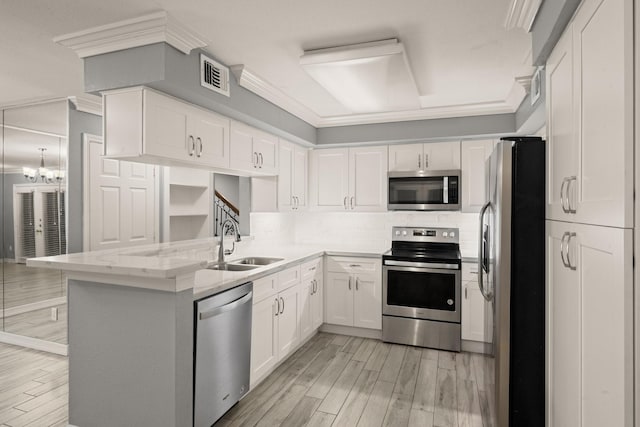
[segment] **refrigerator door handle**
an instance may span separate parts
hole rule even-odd
[[[484,253],[483,235],[484,225],[484,216],[491,203],[492,202],[488,201],[483,206],[480,211],[479,218],[479,248],[478,255],[479,253],[478,264],[478,284],[481,292],[484,298],[488,301],[492,300],[492,296],[485,291],[484,286],[484,275],[483,262],[485,254]]]

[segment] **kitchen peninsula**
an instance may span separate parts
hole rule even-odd
[[[236,251],[229,259],[253,256],[279,257],[283,260],[247,271],[222,271],[207,269],[217,254],[217,239],[198,240],[151,245],[140,247],[29,259],[28,266],[61,269],[68,277],[69,311],[69,423],[76,426],[91,425],[181,426],[192,424],[193,408],[194,301],[204,298],[249,281],[255,281],[275,273],[292,270],[304,263],[327,254],[379,258],[385,248],[340,248],[331,252],[316,246],[296,245],[276,246],[250,241],[236,245]],[[302,344],[302,339],[290,351]]]

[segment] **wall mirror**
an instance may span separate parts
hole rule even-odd
[[[2,211],[2,270],[0,304],[3,332],[63,344],[67,343],[66,302],[66,284],[60,271],[27,267],[25,263],[28,258],[63,254],[67,252],[67,242],[66,211],[67,201],[68,105],[66,100],[6,109],[2,111],[2,146],[4,155],[2,161]]]

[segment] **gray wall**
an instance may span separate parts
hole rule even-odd
[[[102,117],[76,110],[73,105],[69,103],[68,161],[67,196],[67,245],[68,253],[82,252],[83,248],[83,150],[82,143],[83,133],[102,135]]]
[[[8,173],[3,175],[3,222],[3,233],[2,258],[15,259],[15,253],[14,230],[13,205],[13,188],[14,184],[23,184],[27,183],[24,177],[21,173]]]
[[[574,13],[582,0],[547,0],[543,1],[532,27],[532,60],[534,65],[544,65],[548,57]]]

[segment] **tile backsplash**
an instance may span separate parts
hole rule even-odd
[[[366,246],[382,252],[391,247],[391,230],[392,226],[447,227],[459,228],[461,253],[463,257],[476,257],[478,246],[478,214],[472,213],[448,212],[395,212],[374,213],[346,212],[307,212],[285,213],[251,213],[251,232],[256,240],[268,239],[274,242],[291,242],[332,246],[339,242],[354,246]]]

